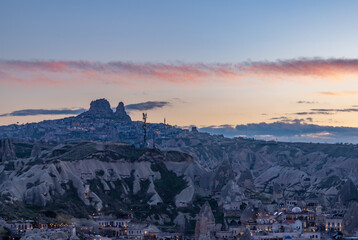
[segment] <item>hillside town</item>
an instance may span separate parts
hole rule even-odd
[[[106,99],[99,99],[92,102],[88,111],[77,116],[56,120],[43,121],[39,123],[32,123],[19,125],[15,124],[6,126],[0,126],[0,137],[4,138],[8,137],[18,139],[33,141],[33,140],[49,142],[51,141],[58,142],[72,140],[79,140],[119,141],[124,143],[139,145],[143,144],[143,137],[144,131],[142,122],[132,121],[129,115],[126,113],[123,102],[120,102],[113,113],[109,103]],[[173,127],[165,122],[156,124],[148,123],[147,130],[148,144],[153,141],[153,137],[169,138],[185,132],[182,129]]]
[[[0,223],[4,232],[5,228],[12,239],[89,239],[93,240],[136,239],[156,239],[160,240],[171,239],[176,240],[183,239],[202,240],[206,239],[213,240],[232,240],[236,239],[269,240],[295,239],[299,240],[320,239],[356,239],[358,235],[356,218],[358,209],[357,203],[352,204],[348,209],[343,208],[323,210],[317,201],[304,201],[290,200],[264,205],[259,201],[249,200],[228,203],[219,207],[218,211],[222,211],[223,215],[222,223],[215,219],[212,208],[209,203],[210,199],[203,204],[199,213],[195,218],[195,230],[194,234],[188,234],[183,231],[174,231],[166,232],[161,230],[156,226],[145,221],[141,221],[135,218],[135,212],[122,213],[116,217],[99,215],[93,216],[85,222],[71,223],[49,222],[38,219],[18,219],[14,220],[1,218]],[[350,237],[343,237],[349,233]]]

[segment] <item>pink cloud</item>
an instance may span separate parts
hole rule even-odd
[[[266,74],[274,76],[280,76],[280,75],[297,77],[304,76],[309,76],[326,78],[327,77],[340,77],[348,75],[358,75],[358,59],[324,59],[316,58],[314,59],[301,59],[285,60],[273,62],[263,62],[249,63],[243,66],[245,72],[255,73],[260,75],[262,74]]]
[[[358,91],[337,91],[333,92],[331,91],[327,91],[325,92],[320,92],[317,94],[324,96],[342,96],[357,95],[358,93]]]
[[[86,84],[106,83],[111,84],[136,85],[145,83],[150,84],[163,84],[161,83],[188,85],[193,84],[201,84],[206,82],[229,81],[239,81],[246,78],[255,77],[259,78],[264,81],[275,79],[286,79],[292,77],[301,77],[334,78],[340,80],[346,76],[354,76],[358,75],[358,59],[317,59],[302,59],[282,60],[270,62],[218,63],[178,63],[174,64],[121,62],[121,61],[106,63],[87,61],[0,61],[0,83],[10,85],[43,86],[60,86]]]

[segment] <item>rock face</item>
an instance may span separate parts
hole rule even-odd
[[[346,182],[341,189],[338,194],[339,201],[343,204],[348,205],[349,202],[352,201],[358,201],[358,192],[357,188],[351,180],[350,179],[346,181]]]
[[[172,151],[168,152],[150,149],[137,149],[133,146],[117,143],[89,142],[77,142],[63,143],[55,145],[46,143],[22,144],[28,157],[0,163],[0,195],[4,201],[0,201],[0,208],[12,209],[3,214],[15,217],[24,212],[27,206],[34,206],[53,211],[58,209],[67,214],[78,217],[86,217],[92,213],[94,209],[98,209],[102,212],[112,213],[117,212],[121,209],[130,209],[132,204],[144,206],[144,216],[154,219],[149,206],[160,203],[168,206],[163,214],[178,214],[169,211],[175,208],[177,201],[185,197],[191,201],[194,191],[192,181],[193,175],[199,173],[200,169],[193,161],[188,162],[188,155]],[[35,154],[31,157],[31,148],[38,144],[43,144],[35,147],[43,149],[40,155]],[[12,211],[13,205],[19,202],[26,204],[22,210]],[[185,169],[189,172],[171,170],[172,166],[177,170]],[[175,184],[175,188],[171,192],[166,191]],[[15,144],[15,149],[19,150],[20,146]],[[12,162],[12,170],[7,166]]]
[[[86,112],[83,113],[78,116],[82,117],[86,117],[101,118],[111,118],[115,115],[114,114],[110,106],[110,103],[105,99],[97,99],[99,100],[92,101],[90,104],[90,109]]]
[[[11,139],[2,139],[0,143],[0,162],[3,162],[11,160],[15,160],[16,159],[16,155],[14,150],[14,146],[13,145]]]
[[[41,148],[39,144],[35,144],[32,149],[31,153],[31,157],[36,158],[37,156],[38,158],[41,152]]]
[[[125,110],[125,108],[123,102],[119,102],[119,103],[116,109],[116,112],[114,113],[117,119],[123,121],[130,122],[131,120],[131,119],[127,114]]]
[[[358,203],[356,202],[351,202],[350,204],[343,220],[343,232],[349,236],[355,234],[356,231],[358,231]]]
[[[198,213],[198,218],[196,223],[195,234],[195,240],[214,240],[215,238],[214,234],[215,228],[215,219],[210,206],[208,202],[205,202],[205,203],[202,207],[199,214]]]
[[[252,205],[248,205],[250,206],[246,207],[241,216],[241,222],[246,224],[247,223],[254,222],[256,218],[256,212],[253,206]]]
[[[250,171],[250,170],[247,169],[243,171],[240,176],[239,181],[242,185],[248,188],[254,188],[253,179],[253,177]]]
[[[110,104],[106,99],[98,99],[96,100],[91,102],[89,110],[77,116],[83,118],[83,117],[92,118],[108,118],[117,120],[125,122],[131,122],[131,119],[127,113],[126,114],[125,108],[123,102],[119,102],[115,112],[112,111]]]
[[[273,198],[275,199],[279,199],[283,197],[283,192],[281,187],[278,183],[274,183],[273,186]]]

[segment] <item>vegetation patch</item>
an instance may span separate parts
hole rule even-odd
[[[340,186],[342,183],[342,181],[338,176],[334,175],[333,176],[329,176],[329,177],[324,179],[319,185],[318,188],[321,189],[329,188],[333,186]]]
[[[102,170],[97,170],[96,172],[96,176],[102,177],[103,175],[104,177],[104,171]]]
[[[54,200],[45,207],[40,208],[34,207],[29,207],[34,210],[42,212],[48,211],[52,211],[58,214],[62,214],[71,215],[80,218],[88,218],[89,215],[94,212],[94,208],[91,206],[86,206],[78,196],[77,190],[73,185],[72,181],[69,181],[66,185],[67,189],[63,195],[57,193],[51,198]]]
[[[31,155],[32,150],[33,146],[33,144],[27,143],[14,143],[14,150],[17,158],[29,158]]]
[[[152,168],[153,171],[159,171],[161,175],[161,178],[154,181],[155,189],[162,199],[164,203],[173,203],[175,199],[175,196],[178,194],[187,187],[187,182],[188,181],[184,180],[183,176],[178,176],[173,172],[168,170],[164,164],[162,163],[158,163],[156,164],[152,164],[151,168]]]

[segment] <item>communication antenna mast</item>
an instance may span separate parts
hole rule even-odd
[[[153,149],[156,149],[156,145],[155,143],[156,135],[155,137],[156,133],[157,132],[153,131]]]
[[[146,122],[147,118],[147,113],[143,113],[143,129],[144,133],[143,140],[144,147],[146,147],[147,135],[147,126]]]

